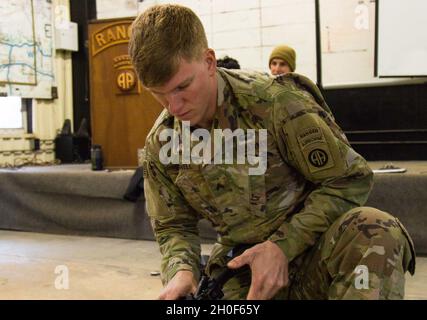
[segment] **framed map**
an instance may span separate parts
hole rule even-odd
[[[51,88],[54,82],[53,61],[53,52],[52,5],[51,0],[9,0],[0,2],[0,94],[10,96],[18,96],[26,98],[38,98],[51,99]]]

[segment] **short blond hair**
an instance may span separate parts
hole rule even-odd
[[[208,48],[207,38],[202,23],[195,13],[189,8],[178,5],[166,4],[152,6],[138,16],[132,24],[129,46],[129,52],[131,59],[139,78],[144,86],[149,87],[159,86],[165,84],[178,70],[179,63],[182,58],[190,62],[201,57],[203,52]]]

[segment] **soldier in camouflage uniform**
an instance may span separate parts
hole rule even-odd
[[[144,184],[147,209],[162,256],[162,280],[165,286],[159,299],[176,299],[194,291],[200,275],[200,240],[196,223],[203,217],[211,221],[218,234],[207,268],[207,273],[212,276],[223,267],[237,268],[249,264],[250,271],[242,272],[226,283],[224,290],[226,299],[402,299],[404,295],[405,271],[415,272],[415,256],[412,240],[398,219],[374,208],[364,207],[373,183],[373,175],[364,158],[352,149],[317,87],[309,79],[294,73],[275,78],[262,73],[217,69],[214,50],[208,48],[205,34],[199,19],[187,8],[175,5],[152,6],[133,22],[130,44],[130,54],[141,81],[165,107],[147,138],[143,163],[145,179]],[[267,130],[267,162],[265,174],[249,175],[251,164],[186,163],[181,156],[178,163],[162,163],[160,153],[167,142],[160,136],[169,128],[182,135],[183,121],[189,121],[193,129],[204,128],[213,134],[215,129]],[[241,243],[254,245],[227,264],[225,256],[230,249]]]

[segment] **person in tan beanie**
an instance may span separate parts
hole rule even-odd
[[[290,72],[294,72],[296,67],[296,53],[294,49],[285,45],[281,45],[274,48],[270,56],[269,61],[269,67],[272,75],[278,75],[285,74]]]

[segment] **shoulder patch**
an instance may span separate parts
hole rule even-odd
[[[301,131],[297,134],[298,143],[300,144],[301,149],[303,149],[307,146],[313,143],[320,142],[326,142],[324,136],[320,127],[311,127],[305,129]]]
[[[328,147],[326,143],[319,146],[318,145],[313,148],[309,148],[302,151],[304,157],[307,163],[310,172],[313,173],[323,170],[333,168],[335,164],[332,156]]]
[[[308,158],[309,161],[311,165],[317,168],[321,168],[328,164],[329,160],[329,156],[327,151],[322,149],[315,149],[311,151],[310,152]]]
[[[334,161],[328,146],[328,144],[320,127],[310,127],[300,130],[297,134],[297,140],[301,150],[310,172],[313,173],[334,167]]]

